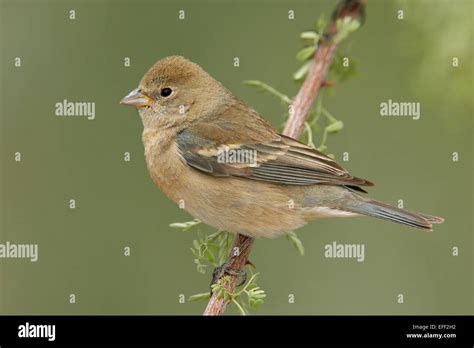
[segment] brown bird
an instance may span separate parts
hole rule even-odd
[[[216,228],[253,237],[274,237],[302,226],[309,220],[331,217],[372,216],[431,231],[432,225],[443,222],[442,218],[403,210],[368,198],[361,187],[374,185],[369,181],[353,176],[329,157],[294,139],[280,134],[258,113],[238,98],[196,64],[179,56],[170,56],[159,61],[143,76],[138,88],[122,99],[121,104],[137,106],[144,127],[143,140],[147,165],[152,180],[170,199],[184,207],[191,215]]]

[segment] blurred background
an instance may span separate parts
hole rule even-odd
[[[211,273],[198,274],[190,250],[197,231],[182,232],[167,225],[193,219],[155,188],[147,173],[141,139],[142,124],[135,109],[118,105],[118,101],[136,86],[147,69],[160,58],[178,53],[196,62],[277,126],[283,121],[285,108],[273,97],[258,93],[241,82],[250,79],[262,80],[293,97],[299,88],[290,76],[301,65],[294,56],[301,47],[300,32],[313,29],[318,17],[332,14],[336,1],[203,1],[24,1],[0,0],[1,181],[0,242],[39,244],[39,260],[0,259],[0,314],[202,314],[205,302],[179,302],[180,297],[207,291]],[[472,178],[473,56],[472,1],[368,1],[366,24],[344,41],[339,51],[357,63],[357,76],[339,84],[324,99],[324,106],[346,125],[341,132],[329,138],[327,145],[338,161],[353,174],[377,183],[369,192],[372,197],[395,205],[402,198],[405,208],[444,217],[447,221],[429,233],[371,218],[334,219],[312,222],[297,232],[307,252],[301,257],[286,239],[257,240],[250,258],[260,273],[259,284],[267,293],[267,300],[256,314],[473,314],[473,182]],[[404,117],[380,117],[380,104],[388,100],[421,102],[421,120]],[[365,243],[365,261],[324,258],[324,245],[333,243]],[[64,100],[96,102],[95,119],[55,116],[55,104]],[[69,199],[76,199],[76,209],[69,209]],[[342,162],[342,153],[349,152],[350,161]],[[185,10],[185,20],[178,19],[179,10]],[[398,294],[404,294],[404,304],[397,303]],[[212,228],[200,225],[202,232],[213,232]],[[15,162],[15,152],[21,152],[21,162]],[[130,162],[124,161],[124,151],[131,154]],[[70,294],[76,295],[76,304],[69,303]],[[398,10],[404,10],[404,20],[398,19]],[[124,66],[124,57],[130,57],[130,67]],[[240,59],[240,67],[234,67],[234,56]],[[459,66],[452,67],[453,56],[458,58]],[[16,58],[21,57],[21,67],[14,67]],[[130,247],[130,256],[124,256],[124,247]],[[287,18],[290,10],[294,11],[294,20]],[[75,20],[70,19],[70,10],[75,10]],[[459,161],[453,161],[453,152],[458,153]],[[294,294],[294,304],[287,301]],[[455,246],[460,252],[453,256]]]

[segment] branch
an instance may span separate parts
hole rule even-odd
[[[340,2],[335,11],[325,35],[325,39],[319,46],[314,55],[313,61],[308,74],[292,104],[290,116],[283,132],[283,134],[297,139],[304,130],[304,125],[309,111],[317,96],[320,88],[324,81],[334,56],[336,49],[336,43],[331,40],[337,33],[337,28],[336,24],[337,20],[348,16],[356,19],[363,18],[364,14],[364,0],[345,0]]]
[[[332,39],[337,33],[337,20],[349,16],[355,19],[362,19],[364,15],[364,4],[365,0],[342,0],[338,5],[335,10],[325,35],[324,41],[320,44],[314,55],[310,69],[308,74],[292,104],[290,110],[289,118],[284,129],[283,134],[298,139],[304,129],[304,125],[311,107],[318,95],[319,90],[325,79],[336,50],[336,43]],[[236,270],[242,270],[246,265],[254,240],[251,238],[239,234],[236,238],[232,250],[239,250],[240,254],[232,259],[230,266]],[[223,315],[229,302],[222,297],[220,299],[217,294],[213,293],[205,310],[204,315]],[[230,280],[225,286],[229,293],[233,293],[235,289],[238,276],[230,276]],[[241,247],[247,239],[246,246],[242,251]]]

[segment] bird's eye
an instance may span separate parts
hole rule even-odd
[[[164,88],[162,89],[161,90],[161,96],[164,97],[168,97],[170,94],[171,96],[172,90],[171,88]]]

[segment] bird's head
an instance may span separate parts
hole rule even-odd
[[[151,67],[141,80],[139,86],[122,99],[119,103],[137,107],[145,128],[153,128],[157,129],[174,127],[181,128],[213,114],[223,106],[231,95],[219,82],[214,79],[198,65],[180,56],[170,56],[160,60]]]

